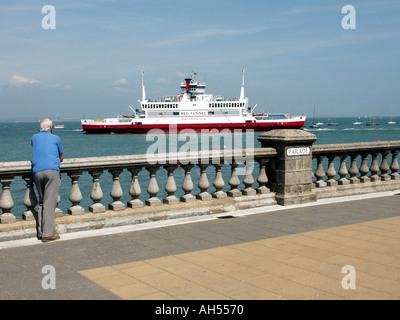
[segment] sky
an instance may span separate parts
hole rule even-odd
[[[365,116],[400,116],[400,2],[396,0],[375,1],[371,0],[326,1],[212,0],[69,0],[1,0],[0,8],[0,120],[39,120],[45,117],[66,120],[111,117],[130,112],[129,106],[138,109],[141,96],[141,74],[143,70],[147,98],[156,99],[180,93],[179,86],[183,79],[196,73],[196,79],[207,84],[207,93],[233,98],[240,95],[242,69],[245,71],[245,95],[249,100],[249,107],[257,106],[256,111],[283,112],[312,117],[315,106],[320,117]]]

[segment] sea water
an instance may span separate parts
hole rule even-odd
[[[52,132],[59,136],[62,142],[65,159],[104,156],[127,155],[145,154],[158,140],[153,136],[142,134],[87,134],[83,132],[79,121],[64,122],[64,128],[56,129]],[[308,119],[304,130],[316,135],[317,139],[314,144],[328,144],[362,142],[389,141],[400,140],[400,121],[393,125],[388,124],[389,118],[377,118],[378,126],[370,127],[365,125],[370,120],[366,118],[359,119],[364,124],[354,125],[356,118],[335,118],[336,126],[328,126],[329,119],[319,119],[326,123],[319,128],[309,128]],[[9,122],[0,123],[0,162],[21,161],[31,161],[31,149],[30,140],[32,135],[39,131],[39,122]],[[11,191],[14,202],[14,206],[11,211],[19,220],[26,209],[23,203],[23,196],[26,189],[25,182],[17,176],[11,186]],[[92,177],[85,171],[79,180],[79,184],[83,198],[81,205],[87,210],[92,201],[90,197]],[[68,199],[71,185],[71,180],[66,175],[62,177],[62,185],[60,191],[61,202],[59,207],[65,213],[71,204]],[[105,172],[101,177],[102,188],[104,197],[101,203],[105,204],[113,202],[109,194],[112,177],[109,172]],[[119,176],[124,195],[120,200],[125,203],[131,199],[128,193],[131,175],[126,170]],[[261,143],[256,139],[261,132],[255,132],[251,134],[253,140],[251,144],[243,133],[241,147],[261,147]],[[164,138],[167,144],[165,151],[178,151],[191,137],[180,139],[177,145],[177,150],[169,150],[169,143],[171,136],[167,134]],[[160,189],[159,197],[164,197],[166,192],[162,189],[165,183],[166,175],[165,173],[158,176]],[[225,145],[213,146],[214,141],[210,139],[210,146],[199,145],[199,151],[203,148],[215,148],[222,149],[228,147]],[[179,183],[184,177],[183,172],[177,172],[175,176],[178,186],[177,198],[179,195]],[[143,183],[141,200],[145,200],[148,195],[146,190],[147,186]],[[142,169],[138,178],[148,177],[149,173]],[[193,179],[200,174],[198,168],[194,168]],[[230,147],[235,147],[234,138]],[[230,187],[225,179],[226,188]],[[110,181],[109,185],[102,181]],[[177,134],[172,138],[177,139]],[[222,144],[227,142],[222,140]]]

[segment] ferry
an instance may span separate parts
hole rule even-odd
[[[306,116],[292,116],[286,113],[279,113],[253,112],[257,105],[250,109],[248,99],[244,93],[244,70],[242,70],[242,83],[239,98],[226,99],[220,95],[206,94],[206,83],[197,81],[193,75],[180,84],[181,94],[166,96],[158,100],[147,99],[144,82],[144,75],[142,71],[142,99],[138,101],[141,110],[130,107],[132,113],[119,115],[115,118],[81,119],[82,132],[90,134],[113,133],[128,133],[141,134],[146,133],[153,129],[160,129],[167,133],[173,130],[178,132],[185,130],[199,132],[203,130],[216,130],[220,131],[224,129],[245,131],[251,129],[255,131],[268,131],[274,129],[300,129],[304,127]]]

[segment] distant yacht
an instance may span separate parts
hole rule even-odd
[[[393,117],[391,115],[390,121],[387,123],[390,125],[392,125],[397,124],[395,123],[397,122],[393,121]]]
[[[359,116],[357,120],[356,118],[356,121],[352,123],[355,125],[360,125],[364,123],[360,121],[360,117]]]
[[[371,115],[370,120],[367,124],[366,122],[366,126],[377,126],[381,124],[375,121],[375,117],[372,117]]]
[[[337,126],[340,124],[336,122],[333,122],[332,116],[330,119],[330,122],[327,123],[329,127],[330,126]]]
[[[58,129],[63,128],[64,128],[64,124],[59,124],[58,121],[58,113],[56,119],[54,126],[54,128]]]
[[[375,118],[373,121],[371,118],[370,122],[367,123],[366,126],[377,126],[381,124],[377,122],[375,122]]]
[[[315,122],[315,117],[316,107],[314,104],[313,120],[312,124],[308,126],[311,128],[319,128],[324,124],[320,122]]]

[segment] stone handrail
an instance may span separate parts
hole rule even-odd
[[[66,232],[164,219],[199,214],[225,213],[245,208],[273,205],[288,205],[318,201],[317,199],[400,189],[398,154],[400,149],[400,141],[389,141],[318,145],[313,146],[316,136],[303,130],[281,129],[260,134],[258,138],[262,148],[233,150],[213,150],[197,152],[157,154],[151,157],[144,155],[111,156],[65,159],[61,166],[62,185],[68,185],[68,178],[71,184],[68,199],[59,199],[59,203],[69,207],[66,215],[58,207],[55,213],[59,231]],[[2,187],[0,201],[0,240],[29,237],[35,235],[35,224],[37,199],[32,179],[30,161],[0,163],[0,183]],[[91,175],[90,199],[85,202],[92,202],[87,208],[83,208],[80,178],[84,173]],[[12,185],[21,176],[26,187],[23,195],[16,195]],[[13,212],[14,201],[22,202],[26,209],[18,220]],[[123,190],[120,181],[121,172],[129,175],[129,189]],[[107,204],[102,190],[108,190],[112,201]],[[131,199],[124,203],[120,200],[123,195],[129,195]],[[103,172],[109,172],[112,177],[104,176]],[[146,193],[142,191],[141,186],[146,185]],[[160,180],[161,171],[166,181]]]
[[[276,156],[276,151],[271,148],[260,148],[258,149],[244,149],[240,152],[233,150],[213,150],[208,153],[202,152],[178,153],[158,154],[151,157],[144,155],[110,156],[66,159],[61,163],[60,170],[62,176],[69,175],[71,182],[71,188],[68,200],[73,204],[68,209],[68,213],[72,215],[84,214],[88,211],[80,206],[82,196],[79,184],[79,179],[83,172],[88,172],[93,178],[92,191],[90,195],[94,203],[88,209],[92,214],[106,211],[105,207],[101,202],[103,198],[103,193],[101,188],[100,177],[104,171],[109,171],[113,175],[110,193],[114,201],[107,206],[111,210],[118,211],[127,207],[120,200],[123,193],[119,181],[119,176],[123,170],[130,171],[132,178],[129,194],[133,197],[126,205],[131,208],[143,207],[143,202],[138,199],[141,193],[138,177],[138,172],[144,169],[149,171],[149,177],[147,191],[150,196],[144,203],[149,206],[158,206],[163,202],[169,204],[181,201],[188,202],[195,199],[204,200],[226,196],[222,189],[228,182],[232,186],[228,193],[233,198],[243,193],[236,190],[240,183],[237,176],[237,170],[241,160],[248,165],[252,165],[253,160],[260,164],[260,171],[258,175],[258,190],[254,189],[254,193],[265,193],[267,179],[265,173],[265,161]],[[0,207],[3,212],[0,216],[0,223],[11,223],[16,221],[15,215],[11,211],[14,206],[14,201],[10,190],[15,177],[21,176],[26,181],[26,190],[23,202],[27,209],[22,216],[25,221],[34,219],[37,198],[34,190],[31,173],[31,161],[25,161],[0,163],[0,182],[2,186],[2,194],[0,200]],[[158,199],[159,188],[155,173],[162,167],[166,168],[168,172],[168,178],[164,187],[169,196],[164,199]],[[174,196],[177,189],[174,177],[174,171],[178,166],[185,170],[185,177],[182,188],[186,194],[180,199]],[[199,166],[202,173],[197,183],[202,192],[196,195],[191,194],[193,183],[190,170],[195,165]],[[208,194],[207,190],[210,186],[206,173],[207,166],[212,166],[216,168],[216,175],[212,184],[216,190],[213,194]],[[229,181],[223,181],[220,168],[227,162],[232,164],[231,176]],[[251,174],[245,174],[243,181],[247,188],[243,194],[249,193],[254,181]]]
[[[356,194],[390,190],[395,190],[399,188],[399,172],[398,154],[400,150],[400,141],[380,141],[376,142],[369,142],[338,144],[319,145],[313,146],[313,158],[316,162],[316,167],[314,173],[314,180],[315,190],[319,198],[337,196],[341,194]]]

